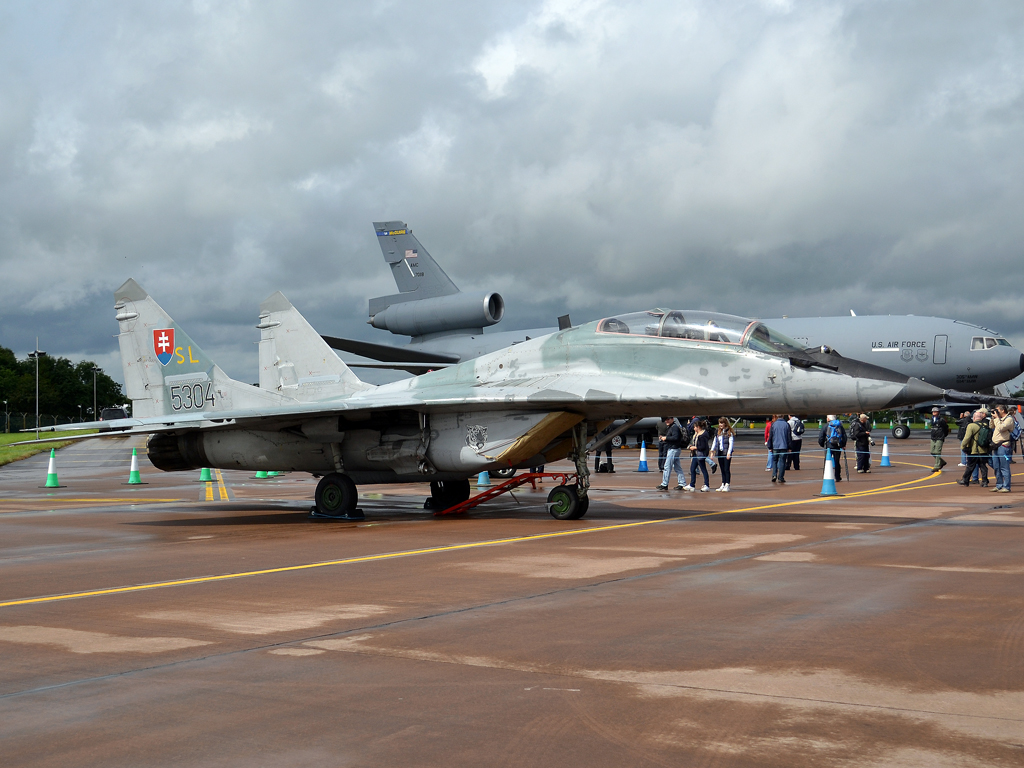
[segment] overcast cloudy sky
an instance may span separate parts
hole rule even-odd
[[[366,326],[367,298],[394,291],[370,222],[404,218],[462,289],[499,289],[509,306],[501,328],[544,326],[568,310],[577,322],[618,310],[674,305],[761,316],[890,313],[934,314],[980,322],[1024,343],[1024,4],[1008,2],[857,2],[572,0],[481,2],[68,2],[32,1],[0,4],[0,343],[24,354],[35,342],[50,353],[92,357],[119,375],[111,292],[128,277],[136,277],[232,376],[255,381],[257,303],[278,288],[323,332],[387,341],[398,338]]]

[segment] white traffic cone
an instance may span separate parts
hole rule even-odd
[[[882,455],[879,467],[891,467],[892,465],[890,460],[888,443],[887,440],[887,435],[883,439]]]
[[[826,453],[823,477],[823,483],[821,491],[819,495],[824,496],[839,495],[836,488],[834,467],[832,459],[831,449],[826,449]]]
[[[639,461],[638,472],[647,472],[649,471],[647,462],[646,447],[645,439],[641,441],[640,457]]]

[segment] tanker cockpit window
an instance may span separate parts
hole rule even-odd
[[[982,337],[978,336],[972,338],[971,347],[971,351],[991,349],[997,346],[1012,346],[1006,339],[1002,338]]]

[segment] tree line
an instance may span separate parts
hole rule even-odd
[[[39,413],[78,418],[80,405],[82,415],[87,417],[93,403],[93,370],[95,363],[91,361],[72,363],[68,358],[47,356],[39,358]],[[11,412],[35,412],[36,363],[34,359],[28,357],[19,361],[11,349],[0,346],[0,401],[8,401],[7,409]],[[97,409],[124,404],[125,398],[120,385],[101,370],[96,375]],[[0,412],[0,422],[4,416]]]

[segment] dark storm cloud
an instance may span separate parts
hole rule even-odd
[[[0,9],[0,343],[24,352],[38,334],[48,351],[116,362],[110,292],[129,276],[137,278],[234,376],[255,377],[255,310],[260,299],[281,288],[321,331],[389,340],[365,326],[366,298],[394,291],[369,223],[384,218],[405,218],[461,288],[498,288],[508,300],[507,327],[545,325],[568,309],[576,320],[651,305],[689,305],[753,315],[876,313],[936,314],[983,322],[1024,343],[1024,308],[1020,299],[1024,146],[1024,18],[1016,3],[590,2],[488,4],[337,3],[40,3]]]

